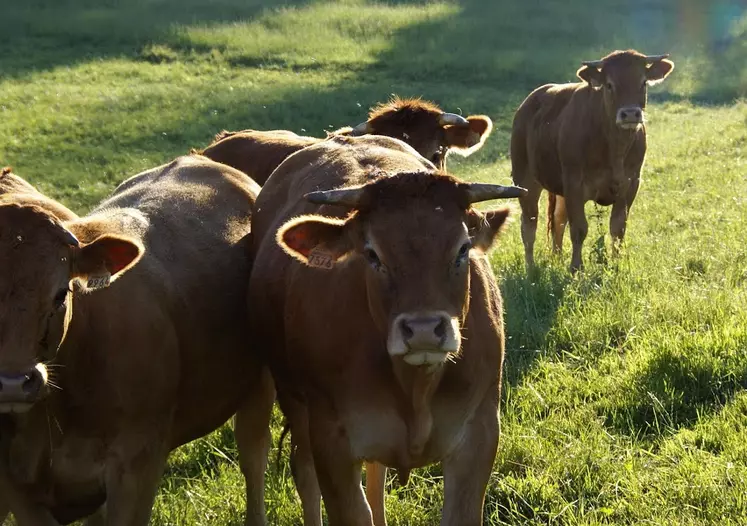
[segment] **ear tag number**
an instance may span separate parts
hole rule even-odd
[[[308,264],[310,267],[326,269],[332,269],[335,263],[334,258],[332,254],[322,249],[315,248],[309,253],[308,258]]]
[[[110,285],[111,279],[111,274],[107,273],[107,274],[100,275],[90,276],[87,282],[87,289],[95,289],[104,288]]]

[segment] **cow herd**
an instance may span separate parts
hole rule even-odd
[[[674,67],[666,58],[625,51],[582,65],[579,83],[543,86],[530,94],[515,114],[511,144],[514,186],[462,182],[444,171],[448,153],[470,154],[482,146],[493,128],[489,117],[452,115],[421,99],[394,99],[373,109],[365,122],[315,139],[284,131],[221,132],[210,146],[127,179],[93,211],[82,217],[46,196],[5,167],[0,174],[0,522],[12,514],[18,526],[55,526],[85,519],[87,525],[145,526],[171,450],[215,430],[234,414],[240,467],[246,480],[246,526],[266,525],[264,482],[272,407],[277,400],[291,431],[291,466],[307,526],[321,525],[322,497],[330,526],[384,526],[384,484],[387,467],[397,469],[403,481],[411,469],[442,461],[445,482],[441,525],[482,525],[483,501],[498,445],[500,388],[504,350],[502,299],[486,256],[508,217],[507,207],[477,210],[475,203],[518,197],[522,208],[522,233],[528,269],[532,266],[540,191],[549,191],[548,227],[558,251],[568,221],[573,245],[571,270],[579,270],[586,223],[583,204],[589,200],[613,207],[609,226],[615,248],[622,240],[646,149],[644,118],[647,85],[664,79]],[[365,494],[360,478],[365,463]]]

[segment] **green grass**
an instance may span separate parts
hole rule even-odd
[[[537,244],[539,271],[526,277],[517,221],[508,228],[491,258],[505,297],[508,348],[501,443],[486,501],[486,524],[747,524],[747,247],[744,234],[747,220],[747,16],[740,0],[547,0],[543,2],[304,0],[28,0],[0,5],[0,164],[12,164],[18,173],[80,213],[85,212],[125,177],[206,144],[220,129],[283,128],[310,134],[362,121],[368,107],[394,93],[432,98],[447,110],[489,114],[497,125],[485,148],[468,159],[451,159],[450,171],[470,180],[509,182],[507,154],[512,113],[529,90],[545,82],[572,80],[581,60],[596,58],[615,48],[635,47],[647,53],[671,52],[677,70],[650,94],[650,143],[641,192],[633,208],[624,256],[610,264],[604,245],[609,210],[589,205],[590,231],[585,248],[586,272],[575,278],[567,274],[568,249],[563,259],[551,258],[544,238]],[[241,524],[243,489],[232,432],[228,426],[175,452],[155,505],[154,525]],[[390,485],[386,501],[391,525],[432,525],[438,523],[442,488],[439,467],[418,470],[404,489]],[[300,507],[285,458],[268,470],[267,500],[273,526],[300,524]],[[277,414],[272,430],[278,439],[281,417]]]

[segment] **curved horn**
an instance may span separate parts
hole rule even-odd
[[[322,191],[316,191],[305,194],[304,198],[308,201],[315,204],[325,204],[340,205],[352,208],[356,208],[359,204],[364,191],[363,187],[347,188]]]
[[[449,113],[443,112],[439,117],[439,125],[443,126],[450,125],[465,126],[469,126],[469,121],[463,117],[459,115],[453,113]]]
[[[600,68],[603,66],[604,62],[603,60],[595,60],[593,61],[582,61],[582,65],[588,66],[589,67]]]
[[[356,136],[364,135],[369,134],[373,132],[373,130],[369,122],[365,121],[365,122],[361,123],[354,127],[350,133],[351,135]]]
[[[80,243],[76,236],[71,232],[63,227],[63,241],[67,244],[77,248],[80,247]]]
[[[521,197],[527,194],[527,190],[521,187],[511,186],[506,186],[495,184],[472,183],[467,185],[467,195],[469,203],[472,204],[484,201],[496,199],[513,198]]]
[[[664,54],[658,55],[647,55],[646,54],[645,59],[647,63],[651,63],[656,62],[669,57],[670,56],[669,52]]]

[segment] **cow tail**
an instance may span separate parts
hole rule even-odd
[[[549,192],[548,193],[547,221],[547,233],[548,239],[552,240],[552,238],[554,227],[554,216],[556,207],[557,197],[555,193]]]
[[[291,429],[289,422],[286,420],[282,431],[278,441],[277,454],[275,460],[275,465],[279,470],[280,465],[283,447],[283,443],[287,435]]]

